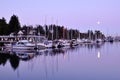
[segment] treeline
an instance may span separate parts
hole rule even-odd
[[[33,27],[32,25],[30,26],[27,25],[21,26],[18,18],[16,15],[12,15],[14,16],[11,16],[9,23],[7,23],[5,18],[0,19],[0,35],[10,35],[12,32],[14,35],[18,35],[16,34],[21,30],[23,33],[23,35],[37,35],[44,36],[48,39],[54,39],[52,40],[57,39],[78,39],[76,38],[85,39],[93,39],[93,40],[97,38],[97,39],[100,38],[105,38],[105,35],[101,32],[99,30],[94,32],[90,30],[87,31],[89,32],[83,33],[76,29],[68,29],[63,26],[55,25],[55,24],[40,26],[42,25],[37,25]]]
[[[1,19],[0,20],[0,35],[8,35],[12,33],[17,34],[21,27],[17,16],[16,15],[12,15],[14,16],[11,16],[11,18],[9,22],[10,23],[7,23],[5,18],[4,17]]]

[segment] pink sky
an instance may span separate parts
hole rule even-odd
[[[88,29],[93,30],[97,29],[100,30],[106,34],[115,35],[120,35],[120,30],[119,32],[120,26],[120,5],[120,0],[33,0],[18,0],[20,1],[14,0],[4,0],[0,2],[2,3],[0,6],[0,18],[4,17],[7,19],[7,23],[9,21],[10,17],[14,14],[16,14],[19,18],[22,25],[26,24],[29,25],[34,25],[39,24],[44,25],[45,23],[45,16],[46,18],[46,24],[50,24],[54,23],[55,24],[57,20],[59,25],[63,25],[68,28],[74,28],[78,29],[83,32],[86,32]],[[98,26],[97,22],[101,22],[100,23]],[[52,20],[53,17],[53,22]]]

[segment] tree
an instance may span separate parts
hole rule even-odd
[[[13,33],[12,32],[16,34],[17,34],[21,27],[20,26],[19,20],[17,16],[15,15],[13,15],[13,17],[12,15],[8,25],[9,27],[9,33]]]
[[[45,31],[41,25],[37,25],[37,34],[40,35],[44,35],[45,33]]]
[[[45,25],[45,37],[48,38],[49,36],[49,26]]]
[[[0,19],[0,35],[8,35],[8,24],[6,22],[5,18],[1,18],[3,19]]]

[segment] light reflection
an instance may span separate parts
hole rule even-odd
[[[63,54],[63,59],[66,59],[66,54]]]
[[[101,56],[101,55],[100,51],[98,51],[97,56],[98,60]]]

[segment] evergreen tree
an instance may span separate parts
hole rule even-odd
[[[15,15],[13,15],[13,17],[12,15],[8,25],[9,27],[9,33],[13,33],[12,32],[16,34],[17,34],[20,29],[20,25],[18,17]]]
[[[37,33],[40,35],[45,35],[45,31],[41,25],[37,25]]]
[[[5,18],[1,18],[3,19],[0,19],[0,35],[8,35],[8,26],[6,22]]]

